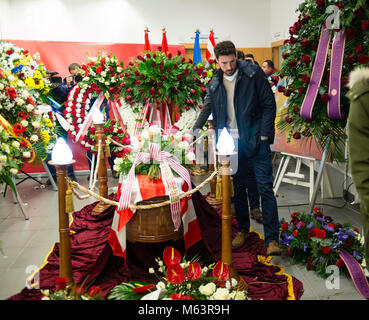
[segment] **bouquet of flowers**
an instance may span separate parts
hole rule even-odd
[[[121,79],[123,76],[124,65],[122,61],[119,62],[117,58],[111,52],[108,56],[104,49],[101,54],[98,53],[97,57],[92,57],[88,55],[88,62],[82,65],[80,71],[83,77],[81,82],[79,82],[79,86],[84,89],[91,88],[96,95],[103,93],[107,99],[115,99],[121,92],[122,88],[120,85]]]
[[[94,286],[86,287],[83,283],[75,288],[69,285],[68,284],[68,279],[64,277],[60,277],[56,279],[56,287],[55,291],[47,289],[41,291],[44,296],[43,296],[42,300],[104,300],[101,296],[101,290],[99,286]]]
[[[368,64],[369,60],[369,19],[368,4],[367,0],[349,1],[323,0],[304,0],[296,11],[299,13],[297,21],[289,28],[290,38],[286,40],[282,50],[283,61],[280,73],[281,77],[287,77],[287,85],[278,87],[278,91],[289,97],[289,103],[278,124],[278,128],[287,133],[288,142],[292,139],[300,139],[304,137],[315,140],[323,151],[328,135],[332,134],[332,142],[330,150],[333,159],[342,159],[344,150],[346,136],[345,129],[349,106],[349,101],[346,96],[347,91],[348,75],[356,66]],[[341,78],[341,91],[337,93],[340,94],[343,119],[339,120],[329,118],[327,114],[327,103],[335,92],[329,92],[330,74],[332,67],[328,58],[312,113],[312,120],[301,117],[300,110],[310,83],[314,63],[316,59],[322,26],[327,25],[334,17],[333,25],[331,26],[332,34],[336,31],[345,30],[345,45]],[[335,27],[335,21],[340,22]]]
[[[93,87],[90,86],[86,88],[79,85],[74,86],[70,92],[66,103],[66,107],[63,114],[70,125],[68,132],[72,139],[75,139],[77,134],[83,123],[95,100],[94,94],[95,95]],[[124,128],[121,127],[119,122],[114,119],[108,119],[105,107],[105,116],[106,120],[103,127],[106,138],[109,138],[117,142],[122,145],[126,145],[130,143],[129,136]],[[95,138],[95,127],[91,126],[87,131],[86,134],[81,142],[85,149],[93,152],[97,152],[97,142]],[[109,139],[105,142],[109,144],[110,152],[112,154],[119,154],[124,148],[118,145],[111,143]]]
[[[205,65],[201,63],[198,63],[195,67],[194,65],[194,70],[200,78],[202,83],[207,87],[209,83],[212,79],[215,74],[216,74],[217,70],[216,64],[214,60],[210,58],[209,62],[206,62]]]
[[[153,267],[149,269],[149,273],[155,274],[159,281],[156,285],[145,282],[141,283],[133,281],[121,284],[112,289],[108,297],[109,299],[126,300],[144,299],[149,300],[156,300],[160,299],[167,300],[246,300],[247,296],[245,291],[241,291],[237,289],[237,281],[234,279],[229,279],[229,270],[227,265],[220,261],[207,267],[201,267],[200,263],[194,260],[192,261],[181,260],[181,255],[174,247],[165,247],[163,254],[163,261],[159,258],[156,259],[159,267],[158,270],[163,276],[157,275]]]
[[[12,43],[0,41],[0,110],[1,148],[0,155],[2,159],[2,163],[0,177],[0,181],[9,181],[9,174],[16,174],[21,168],[24,163],[31,163],[38,159],[44,159],[50,151],[55,138],[54,133],[54,124],[52,116],[50,113],[43,114],[41,106],[44,104],[45,95],[49,92],[49,82],[46,77],[46,68],[35,60],[40,57],[36,56],[32,57],[27,50],[22,49],[15,46]]]
[[[194,149],[189,145],[190,137],[185,135],[175,127],[173,127],[169,135],[163,135],[161,128],[154,124],[151,124],[148,128],[143,130],[140,134],[138,138],[134,137],[130,139],[131,145],[131,150],[122,157],[115,159],[114,170],[120,173],[124,176],[127,176],[139,152],[150,153],[149,148],[151,143],[159,143],[161,151],[166,151],[175,157],[181,165],[187,168],[194,164],[195,158]],[[161,177],[161,173],[159,163],[153,160],[147,163],[141,163],[135,167],[135,174],[143,174],[148,175],[150,180],[159,180]],[[179,175],[173,170],[172,170],[174,177]]]
[[[188,110],[191,108],[201,108],[201,102],[203,95],[206,91],[205,85],[202,81],[203,74],[195,71],[191,61],[187,62],[185,58],[179,54],[173,57],[170,53],[167,55],[160,52],[146,52],[142,55],[139,55],[134,62],[130,62],[128,66],[124,71],[124,75],[121,79],[120,85],[123,89],[121,93],[125,100],[132,106],[136,106],[135,110],[138,112],[138,107],[150,102],[161,104],[164,102],[170,105],[179,107],[181,111]]]
[[[364,253],[363,240],[359,233],[358,229],[347,223],[343,224],[335,223],[331,217],[323,215],[320,207],[316,207],[312,213],[302,213],[296,212],[292,213],[290,223],[283,219],[280,223],[280,244],[293,259],[297,262],[306,264],[308,270],[313,270],[321,277],[326,278],[330,275],[326,273],[328,265],[335,265],[342,269],[346,267],[339,255],[339,250],[344,249],[349,253],[364,267],[366,267],[366,263],[363,257]]]

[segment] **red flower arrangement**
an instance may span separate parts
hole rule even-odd
[[[114,299],[139,299],[150,292],[151,296],[155,294],[156,298],[165,297],[175,300],[185,300],[232,299],[246,299],[245,291],[237,291],[236,281],[229,278],[229,270],[227,265],[220,261],[208,267],[201,268],[201,265],[196,261],[189,262],[185,261],[181,261],[181,255],[174,247],[166,247],[163,253],[163,261],[160,259],[156,259],[159,266],[159,270],[164,276],[162,277],[158,276],[153,268],[150,268],[149,272],[156,275],[159,280],[158,284],[139,283],[132,281],[128,283],[123,283],[115,287],[110,293],[109,298]],[[210,275],[207,274],[212,270]]]
[[[291,220],[287,222],[284,218],[280,222],[280,244],[286,251],[288,255],[292,257],[295,262],[306,264],[307,270],[314,270],[319,275],[325,279],[330,275],[326,273],[326,267],[330,265],[335,265],[341,268],[346,268],[339,254],[340,249],[344,249],[352,255],[359,263],[363,263],[363,258],[364,250],[362,238],[359,233],[358,229],[347,223],[342,224],[334,222],[330,216],[324,215],[321,208],[317,207],[309,214],[297,212],[291,213]]]
[[[69,123],[70,124],[70,128],[68,132],[72,139],[75,139],[81,126],[90,110],[94,100],[93,96],[101,92],[101,88],[92,84],[86,88],[82,88],[77,84],[70,92],[66,103],[66,107],[64,111],[64,115]],[[129,134],[121,127],[119,122],[113,119],[107,119],[105,122],[103,127],[106,139],[106,142],[110,144],[110,154],[117,154],[123,151],[125,147],[121,147],[113,143],[109,143],[110,139],[122,145],[130,145]],[[90,150],[92,152],[97,152],[97,143],[95,137],[95,127],[91,125],[81,143],[86,150]],[[106,115],[110,113],[105,110]],[[117,100],[117,104],[121,102]]]

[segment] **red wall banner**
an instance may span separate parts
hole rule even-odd
[[[87,52],[91,57],[95,56],[104,49],[107,54],[111,53],[115,55],[119,61],[123,61],[125,66],[136,56],[143,52],[144,48],[144,44],[130,44],[108,43],[78,42],[39,41],[25,40],[7,40],[22,48],[29,50],[32,55],[36,53],[40,53],[40,61],[46,66],[47,70],[59,72],[59,76],[64,78],[69,74],[68,67],[70,64],[75,62],[81,64],[87,61]],[[85,151],[80,144],[76,144],[68,139],[75,160],[74,171],[83,170],[88,170],[88,164]],[[23,168],[26,173],[45,172],[42,165],[38,166],[28,165]],[[169,45],[169,52],[175,55],[179,52],[184,56],[185,52],[184,46],[174,45]],[[156,51],[159,45],[155,45],[151,44],[151,48]]]

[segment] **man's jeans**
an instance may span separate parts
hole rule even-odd
[[[277,202],[273,190],[273,179],[272,162],[270,146],[268,141],[260,141],[260,146],[256,154],[248,158],[242,154],[242,145],[240,145],[238,156],[238,167],[233,177],[234,193],[234,201],[237,223],[238,221],[238,231],[249,232],[250,226],[250,222],[247,196],[248,178],[249,166],[253,169],[256,180],[257,188],[261,198],[262,216],[264,231],[265,244],[268,245],[273,239],[279,244],[279,228]]]

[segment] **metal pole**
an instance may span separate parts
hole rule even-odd
[[[309,208],[309,213],[313,211],[315,204],[318,191],[319,191],[320,185],[321,180],[326,160],[332,137],[331,133],[330,135],[328,135],[326,143],[320,164],[318,173],[317,178],[315,184],[313,193]]]

